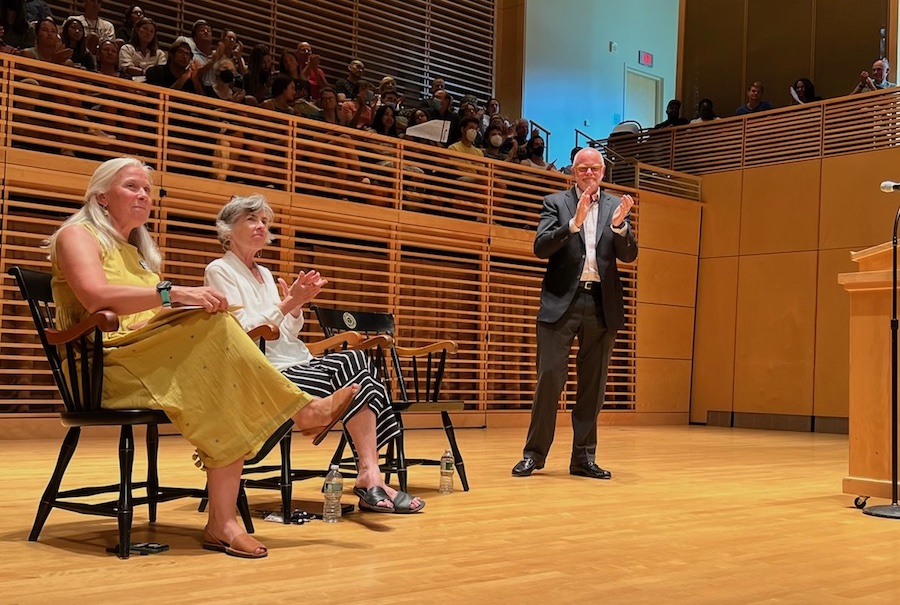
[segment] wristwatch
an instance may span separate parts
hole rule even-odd
[[[625,227],[626,223],[624,220],[621,224],[617,225],[611,225],[611,228],[617,230],[622,228]]]
[[[162,306],[167,307],[171,307],[172,305],[170,295],[170,291],[173,285],[170,281],[162,281],[157,284],[156,289],[159,294],[162,301]]]

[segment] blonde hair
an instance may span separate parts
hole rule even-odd
[[[90,225],[95,232],[101,248],[104,252],[117,248],[120,243],[125,241],[136,247],[150,270],[158,273],[164,257],[151,237],[145,225],[133,229],[125,240],[112,224],[107,213],[97,199],[99,195],[107,193],[116,177],[123,169],[131,167],[141,168],[149,178],[151,174],[151,168],[138,159],[131,157],[113,158],[102,163],[93,173],[84,196],[84,205],[63,223],[52,236],[49,243],[51,260],[55,253],[56,240],[60,231],[70,225]]]
[[[218,213],[216,221],[217,234],[224,250],[228,251],[231,247],[231,236],[234,225],[241,216],[263,211],[271,224],[274,219],[274,212],[263,195],[255,193],[247,197],[233,196]],[[266,244],[271,244],[273,240],[271,233],[267,231],[267,237]]]

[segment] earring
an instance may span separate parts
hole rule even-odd
[[[105,216],[109,216],[109,214],[108,207],[106,206],[101,205],[101,210],[104,215]]]

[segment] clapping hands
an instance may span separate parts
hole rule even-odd
[[[328,282],[321,275],[318,271],[311,270],[307,272],[300,271],[293,283],[289,286],[284,279],[278,277],[278,281],[282,294],[283,312],[287,313],[297,311],[305,304],[315,299],[321,290]]]

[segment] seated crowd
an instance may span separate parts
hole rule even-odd
[[[43,0],[0,0],[6,18],[0,51],[217,99],[322,121],[391,137],[404,138],[469,154],[523,164],[540,169],[557,170],[553,164],[545,162],[543,139],[537,129],[529,132],[529,121],[522,119],[512,121],[500,113],[500,103],[492,97],[483,105],[472,95],[463,96],[458,105],[441,78],[436,78],[427,97],[407,102],[394,77],[388,75],[379,80],[365,80],[365,63],[354,57],[341,78],[326,74],[308,41],[277,53],[262,43],[249,50],[247,56],[236,32],[223,26],[216,41],[209,21],[198,19],[187,33],[166,44],[159,40],[155,21],[137,5],[129,6],[118,26],[101,16],[103,0],[83,0],[83,14],[69,17],[60,24]],[[449,122],[446,141],[421,130],[407,133],[407,129],[434,119]],[[108,133],[95,126],[84,131],[108,139],[125,138],[129,135]],[[51,94],[47,95],[63,105],[79,103]],[[255,147],[238,143],[236,152]],[[112,127],[116,121],[111,117],[100,121]],[[239,134],[231,129],[231,148]],[[123,112],[106,107],[102,112]],[[240,112],[237,107],[225,111]]]
[[[707,97],[699,101],[695,119],[681,118],[682,102],[677,99],[670,100],[666,109],[667,119],[652,128],[658,129],[689,124],[699,124],[720,119],[713,107],[713,101]],[[886,57],[875,61],[870,72],[864,70],[859,75],[859,81],[849,94],[893,88],[897,85],[888,80],[890,66]],[[763,99],[764,89],[762,82],[754,81],[747,89],[747,102],[736,109],[734,115],[745,115],[775,108],[770,102]],[[808,103],[822,100],[822,97],[816,95],[814,84],[807,78],[799,78],[790,87],[791,105]]]

